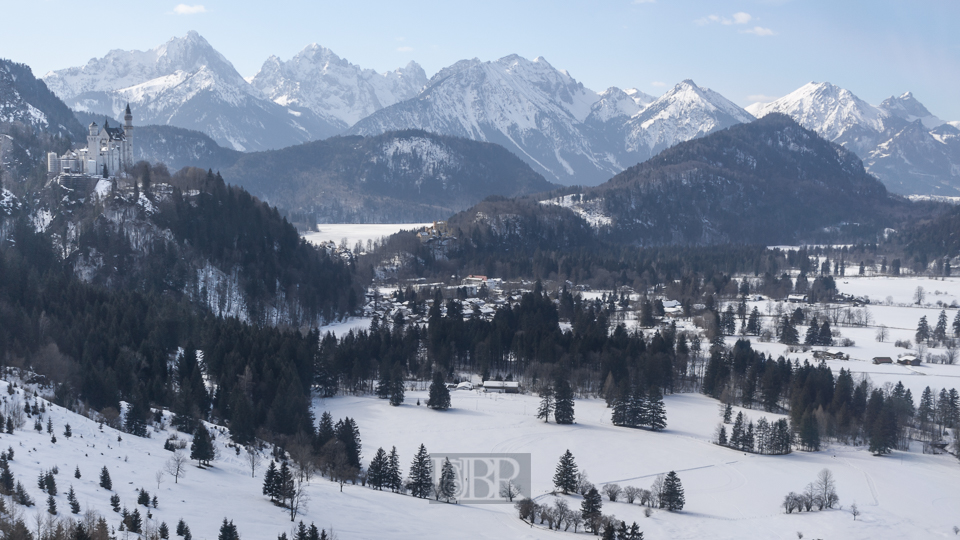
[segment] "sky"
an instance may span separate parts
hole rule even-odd
[[[487,0],[482,2],[407,0],[294,1],[290,0],[192,0],[188,3],[152,0],[118,0],[103,9],[79,9],[74,0],[4,0],[0,56],[30,65],[36,74],[81,65],[114,49],[151,49],[172,38],[196,29],[245,76],[252,76],[271,54],[286,61],[310,43],[318,43],[357,65],[383,72],[417,61],[429,75],[465,57],[491,61],[513,53],[532,59],[541,56],[596,92],[615,85],[658,95],[685,78],[717,91],[741,106],[780,97],[811,81],[827,81],[847,89],[872,104],[910,90],[934,114],[945,120],[960,120],[960,2],[953,0],[738,0]]]

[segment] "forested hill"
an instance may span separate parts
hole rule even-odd
[[[226,186],[220,176],[197,169],[184,169],[171,177],[163,166],[149,167],[143,162],[133,170],[139,186],[118,186],[103,179],[93,194],[69,190],[54,183],[45,190],[33,213],[35,224],[47,232],[63,258],[83,280],[112,289],[131,289],[181,297],[207,307],[216,315],[232,316],[256,325],[313,326],[353,313],[363,295],[353,266],[340,257],[312,247],[299,237],[296,230],[272,208],[240,188]]]
[[[913,204],[899,197],[889,195],[881,183],[866,172],[857,156],[805,129],[785,115],[772,114],[752,123],[738,125],[676,146],[647,161],[624,171],[604,184],[578,192],[570,188],[539,201],[532,198],[489,200],[449,220],[472,237],[475,230],[504,239],[513,238],[518,248],[539,236],[539,248],[586,247],[596,244],[643,246],[794,243],[798,242],[875,241],[884,227],[897,227],[915,217],[930,212],[930,206]],[[554,246],[541,245],[549,236],[558,239]]]
[[[7,182],[7,188],[13,187],[10,179],[21,180],[35,171],[47,151],[62,152],[70,148],[71,143],[84,140],[85,131],[67,106],[48,89],[44,82],[36,78],[28,66],[0,58],[0,178]]]
[[[681,143],[653,158],[619,174],[606,183],[586,193],[585,199],[601,199],[600,210],[614,222],[608,232],[613,240],[663,244],[705,244],[731,242],[762,243],[792,242],[810,238],[826,228],[845,229],[850,233],[873,234],[884,226],[890,226],[909,205],[902,200],[891,198],[882,184],[864,170],[862,163],[854,154],[802,127],[786,115],[772,114],[749,124],[741,124],[702,138]]]
[[[369,137],[337,137],[276,150],[241,155],[234,165],[221,171],[229,180],[279,207],[292,212],[314,214],[323,222],[412,222],[445,219],[455,212],[468,208],[489,195],[515,196],[549,190],[556,187],[531,169],[528,165],[501,146],[419,131],[400,131]]]

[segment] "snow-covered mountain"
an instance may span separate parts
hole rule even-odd
[[[185,37],[172,39],[159,47],[146,51],[111,51],[104,57],[90,60],[85,66],[70,68],[49,73],[43,78],[50,89],[75,110],[118,117],[128,102],[134,111],[136,123],[170,125],[205,132],[221,144],[239,150],[257,150],[282,147],[332,135],[341,129],[325,121],[309,110],[292,106],[283,107],[266,98],[237,72],[233,65],[196,32],[191,31]]]
[[[868,171],[877,176],[893,191],[904,194],[960,195],[960,154],[956,133],[960,133],[953,125],[944,122],[932,114],[909,92],[885,100],[878,106],[871,105],[847,90],[828,83],[812,82],[771,103],[757,103],[746,108],[758,118],[773,112],[786,113],[803,126],[813,130],[828,140],[843,145],[863,159]]]
[[[692,80],[684,80],[631,118],[626,126],[626,150],[647,158],[678,143],[702,136],[734,125],[753,121],[754,117],[746,111],[712,90],[697,86]]]
[[[35,78],[31,69],[25,65],[0,58],[0,124],[18,124],[46,132],[76,139],[84,135],[82,128],[73,116],[72,112],[46,87],[42,81]]]
[[[583,123],[600,97],[597,93],[584,87],[565,72],[556,69],[541,57],[531,61],[516,55],[510,55],[496,61],[464,60],[445,68],[432,77],[427,86],[417,97],[383,109],[360,121],[349,130],[349,134],[370,135],[411,128],[501,144],[522,158],[547,178],[569,184],[573,181],[596,183],[623,168],[593,146],[593,141],[583,130]]]
[[[250,79],[251,84],[264,95],[281,106],[294,106],[309,109],[326,121],[343,129],[350,127],[361,119],[382,108],[416,96],[427,82],[426,74],[416,62],[410,62],[406,67],[381,74],[371,69],[364,69],[341,58],[327,48],[312,43],[286,63],[273,55],[265,62],[259,72]]]
[[[493,62],[466,59],[440,71],[417,97],[384,109],[357,123],[348,133],[364,135],[413,128],[498,143],[514,152],[549,179],[566,184],[598,184],[624,169],[675,143],[752,119],[750,115],[718,94],[686,81],[664,96],[656,99],[634,89],[626,91],[613,87],[600,94],[586,88],[564,71],[554,69],[542,56],[532,61],[512,54]]]

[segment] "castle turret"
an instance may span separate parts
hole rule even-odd
[[[122,158],[122,168],[129,168],[133,166],[132,138],[133,126],[133,116],[128,102],[126,106],[124,118],[124,139],[121,150]]]

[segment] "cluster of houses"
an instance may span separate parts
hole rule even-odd
[[[874,357],[871,362],[876,365],[898,363],[896,364],[907,366],[919,366],[921,362],[920,358],[912,354],[906,354],[898,357],[896,361],[889,357]]]

